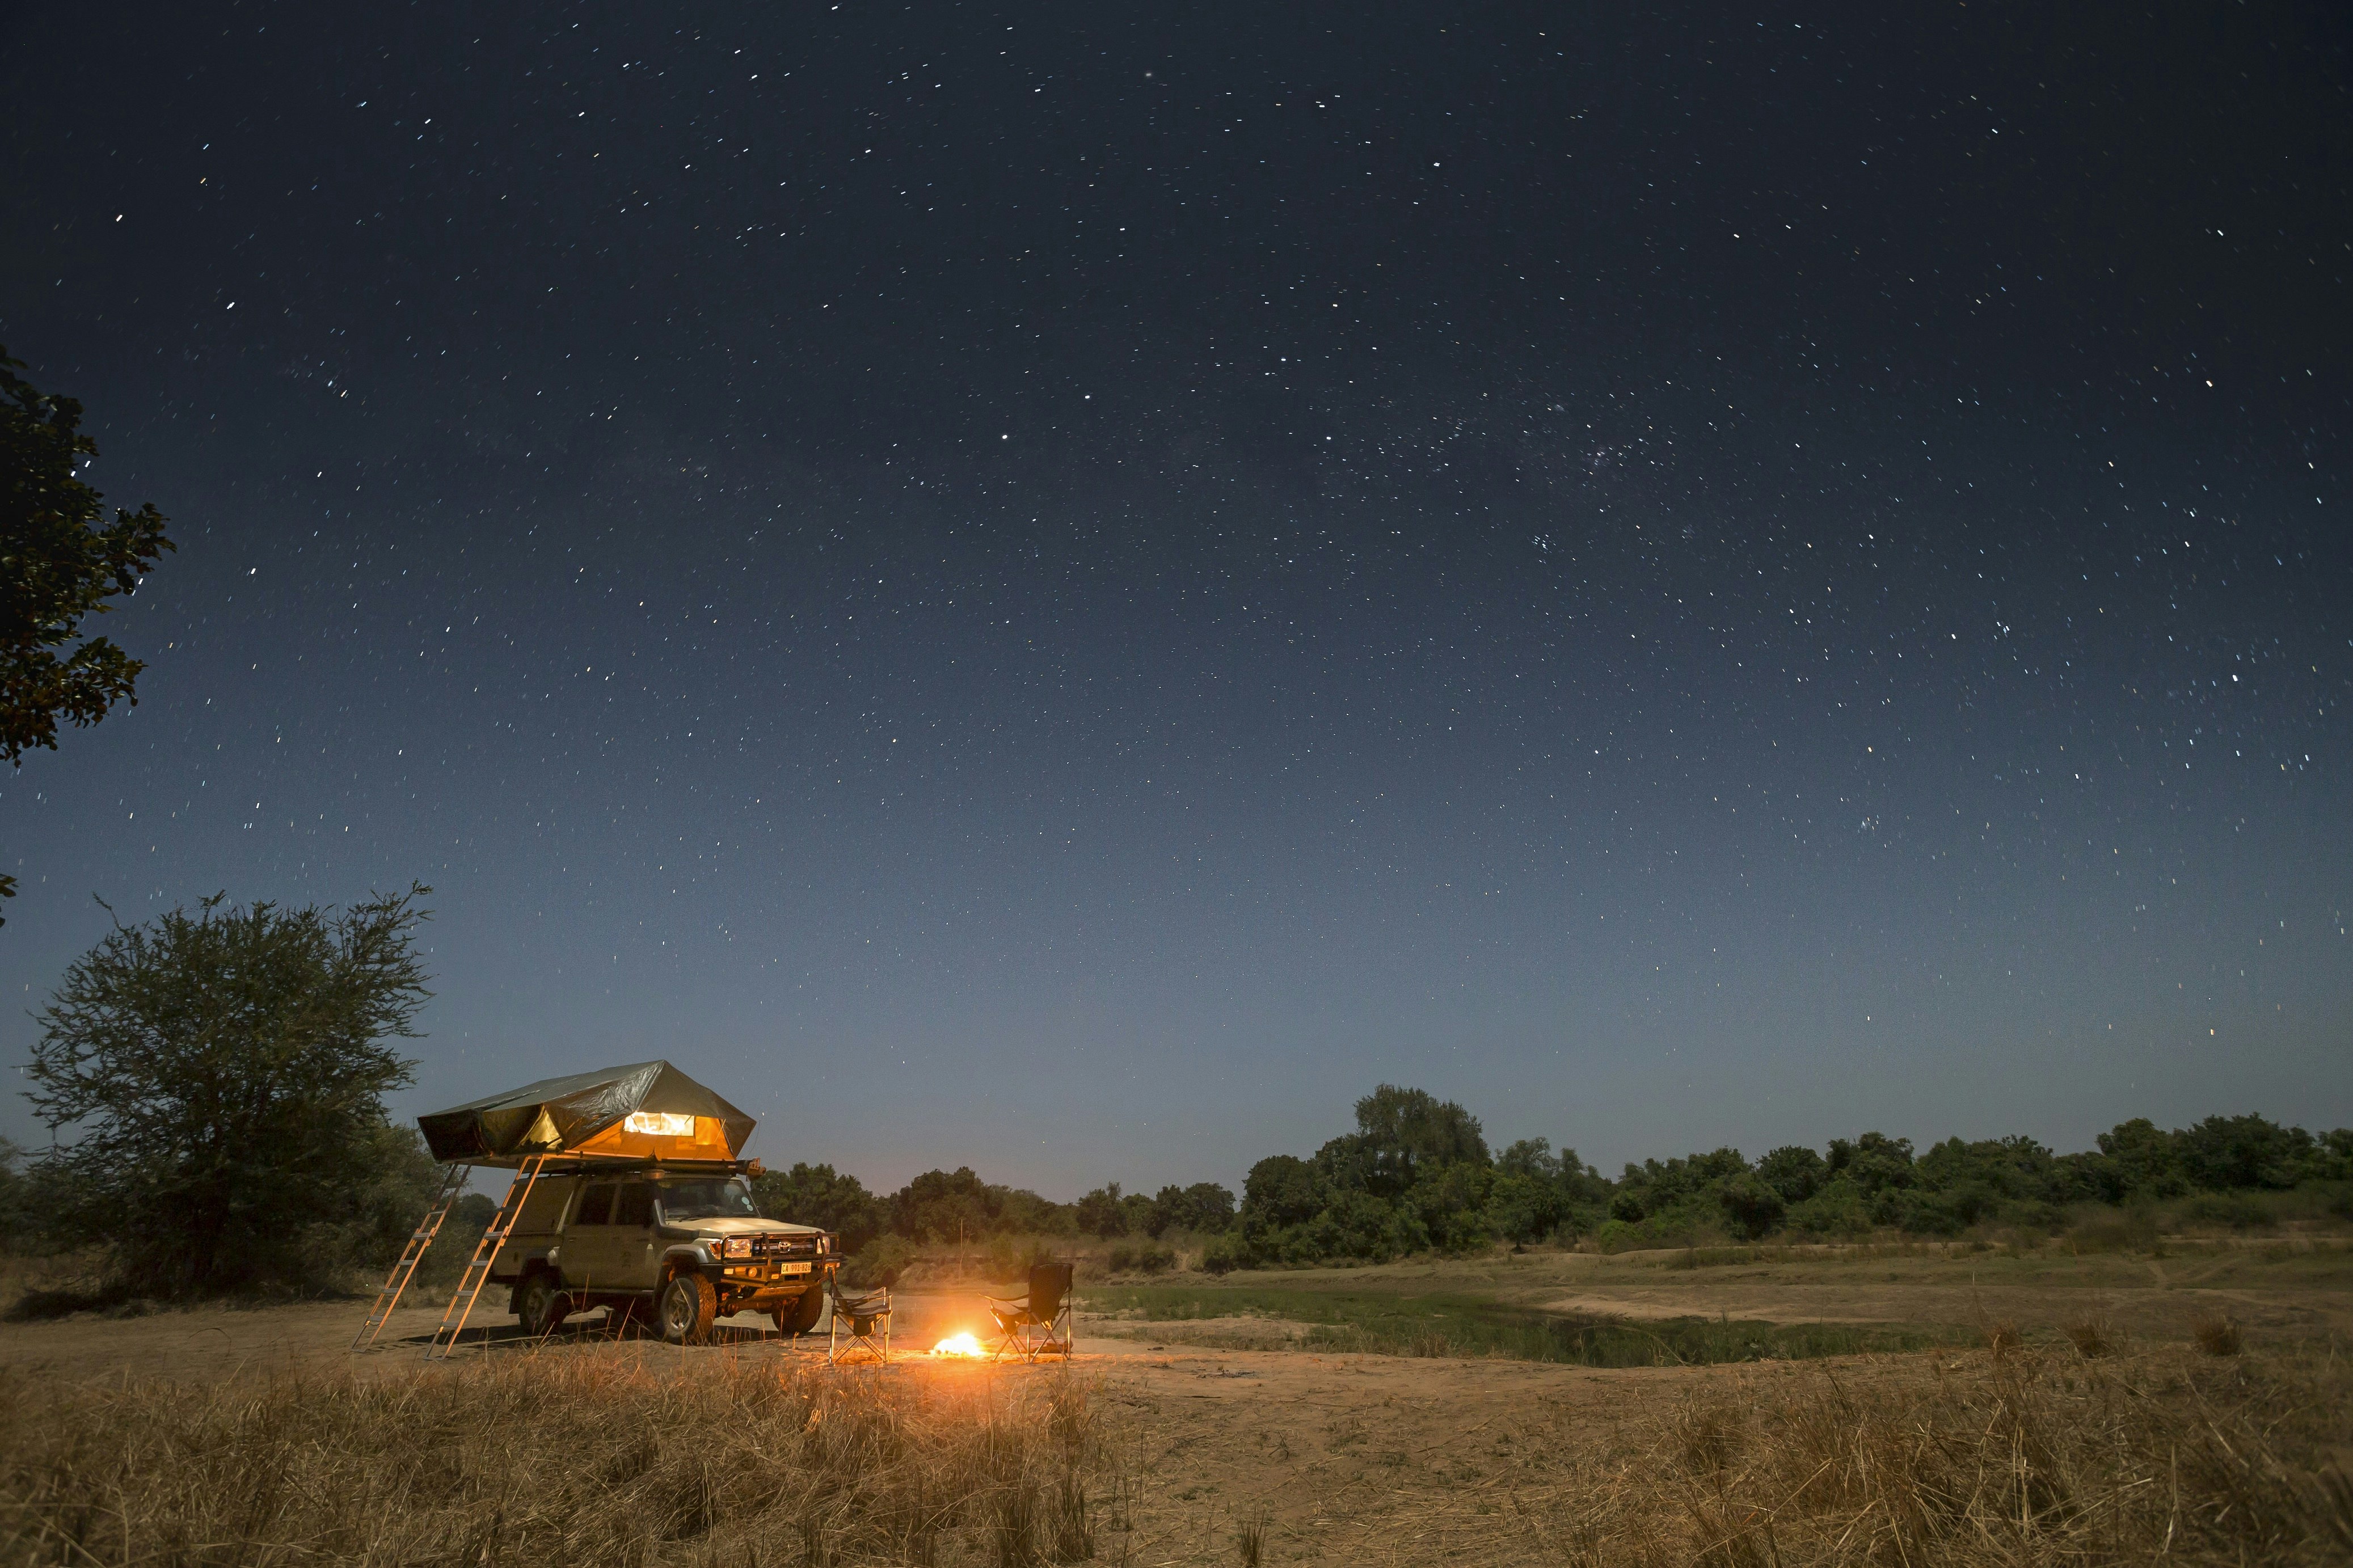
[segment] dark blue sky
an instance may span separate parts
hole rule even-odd
[[[31,1008],[105,925],[209,894],[322,902],[428,881],[435,988],[410,1114],[545,1074],[665,1054],[763,1117],[758,1153],[831,1161],[879,1184],[957,1163],[1050,1192],[1238,1177],[1261,1153],[1313,1148],[1383,1079],[1461,1099],[1498,1139],[1543,1134],[1597,1161],[1848,1135],[2031,1132],[2071,1149],[2119,1119],[2258,1110],[2313,1126],[2353,1121],[2353,804],[2342,741],[2353,641],[2343,486],[2353,239],[2347,24],[2330,8],[2212,9],[2119,29],[2027,8],[1421,9],[844,6],[724,14],[645,6],[114,9],[7,17],[0,334],[37,384],[85,400],[111,500],[162,506],[182,547],[105,628],[150,662],[140,703],[0,781],[5,857],[24,885],[0,933],[0,984]],[[35,1026],[16,1010],[0,1057],[21,1063]],[[43,1137],[19,1100],[0,1132]]]

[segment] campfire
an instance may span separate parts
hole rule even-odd
[[[961,1331],[937,1342],[931,1352],[934,1357],[984,1359],[988,1352],[970,1331]]]

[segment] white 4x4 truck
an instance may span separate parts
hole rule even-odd
[[[748,1163],[696,1162],[698,1170],[666,1169],[654,1162],[637,1168],[601,1161],[543,1174],[533,1186],[490,1272],[491,1281],[512,1285],[511,1309],[533,1335],[554,1331],[571,1315],[607,1306],[619,1321],[650,1320],[669,1342],[691,1345],[706,1340],[715,1318],[751,1310],[770,1316],[786,1335],[807,1332],[822,1314],[826,1281],[839,1261],[832,1235],[818,1228],[761,1217],[744,1178]]]

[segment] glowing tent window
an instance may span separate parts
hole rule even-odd
[[[638,1111],[629,1113],[626,1118],[624,1125],[627,1131],[658,1136],[675,1137],[691,1137],[694,1133],[696,1118],[690,1114]]]

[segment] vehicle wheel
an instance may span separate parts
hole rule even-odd
[[[716,1317],[717,1293],[711,1282],[697,1272],[681,1272],[674,1275],[663,1289],[659,1300],[658,1316],[662,1339],[670,1343],[681,1345],[703,1344]]]
[[[779,1331],[788,1338],[807,1333],[817,1323],[823,1312],[824,1301],[822,1288],[813,1287],[793,1300],[780,1304],[776,1310],[775,1317]]]
[[[534,1337],[544,1337],[559,1330],[569,1314],[569,1308],[554,1279],[543,1270],[531,1275],[522,1284],[516,1310],[524,1332]]]

